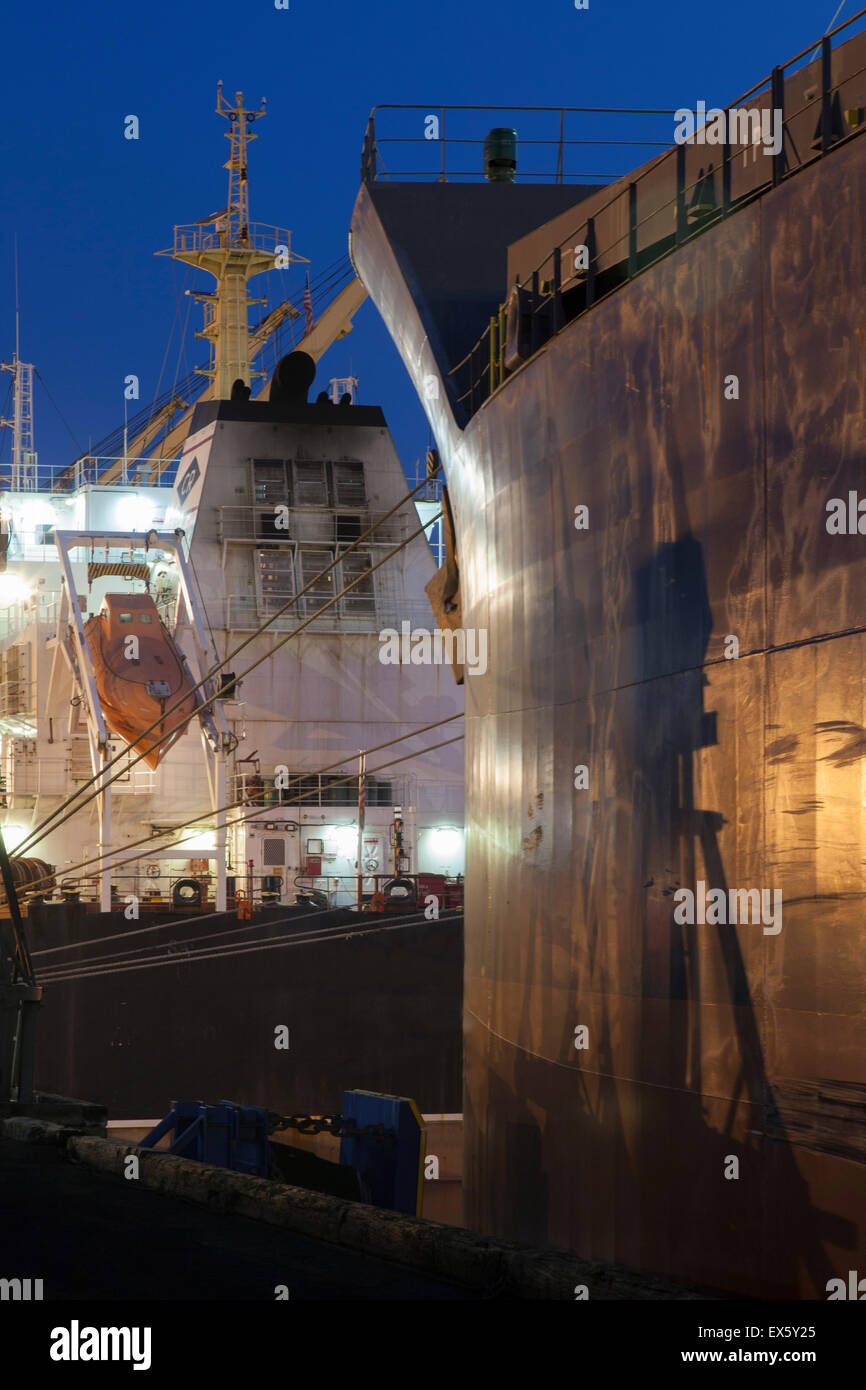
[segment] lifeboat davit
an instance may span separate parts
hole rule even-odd
[[[84,628],[92,651],[95,680],[107,727],[145,757],[144,761],[155,770],[163,756],[186,731],[188,718],[200,703],[182,653],[160,619],[154,600],[149,595],[107,594],[101,611],[87,621]],[[185,695],[182,703],[162,720],[163,713]],[[159,725],[142,738],[142,734],[159,719]],[[163,739],[159,746],[145,753],[157,739]]]

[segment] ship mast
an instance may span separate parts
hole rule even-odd
[[[13,379],[13,417],[0,419],[0,426],[12,429],[12,472],[10,486],[13,491],[35,487],[35,462],[33,416],[33,365],[21,361],[16,350],[10,363],[0,362],[0,369],[11,372]]]
[[[13,377],[13,415],[11,419],[0,419],[0,427],[12,428],[12,465],[11,490],[15,491],[36,486],[33,411],[33,365],[20,361],[20,312],[18,280],[17,236],[15,246],[15,351],[11,363],[0,362],[0,370],[10,372]]]
[[[205,323],[196,336],[209,339],[212,346],[210,366],[202,370],[212,381],[205,394],[210,398],[229,399],[233,385],[238,379],[251,386],[252,378],[266,375],[251,368],[251,334],[248,316],[249,305],[266,302],[247,296],[248,281],[256,275],[301,259],[291,253],[289,231],[250,221],[247,143],[259,137],[249,128],[267,112],[264,98],[259,111],[246,110],[241,92],[236,93],[234,106],[224,98],[221,81],[218,85],[216,112],[229,122],[225,136],[230,142],[230,157],[224,166],[229,172],[228,204],[224,209],[192,225],[175,226],[173,248],[156,254],[167,255],[205,271],[216,279],[216,290],[190,292],[203,304]]]

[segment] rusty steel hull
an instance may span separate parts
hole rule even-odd
[[[855,1268],[866,1275],[866,536],[828,534],[826,502],[856,489],[866,496],[866,140],[859,140],[793,178],[634,280],[566,328],[507,381],[461,431],[448,405],[442,369],[402,248],[390,242],[374,189],[362,188],[353,218],[352,259],[397,342],[429,413],[444,458],[456,524],[464,627],[486,628],[490,637],[487,674],[466,675],[465,1216],[471,1226],[504,1236],[573,1247],[581,1253],[748,1296],[826,1298],[826,1282]],[[781,930],[766,934],[762,924],[681,926],[674,920],[674,892],[701,881],[714,888],[782,891]],[[441,373],[444,390],[431,402],[424,378]],[[588,530],[575,530],[574,507],[589,507]],[[725,399],[724,379],[734,373],[739,398]],[[588,768],[588,789],[575,788],[575,768]]]

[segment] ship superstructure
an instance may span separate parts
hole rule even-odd
[[[55,817],[32,851],[54,864],[67,889],[101,904],[168,902],[179,878],[199,878],[203,905],[222,909],[238,894],[288,903],[300,887],[335,905],[354,903],[383,877],[412,869],[458,877],[463,871],[462,758],[458,744],[425,754],[436,735],[411,739],[411,731],[460,714],[463,698],[447,668],[385,665],[379,658],[382,628],[435,625],[424,590],[437,568],[428,541],[420,530],[405,478],[380,409],[356,404],[359,381],[347,378],[309,404],[306,390],[287,401],[254,363],[279,326],[300,313],[287,299],[259,325],[249,324],[248,279],[297,260],[288,231],[250,223],[246,147],[255,113],[224,102],[220,91],[217,110],[229,120],[229,201],[222,213],[176,231],[171,254],[215,276],[216,290],[199,291],[212,358],[197,400],[175,396],[124,435],[123,453],[89,455],[64,468],[39,465],[21,427],[16,430],[12,474],[0,500],[6,549],[0,584],[0,744],[7,843],[13,853],[47,817]],[[95,646],[109,621],[122,650],[122,624],[150,622],[151,611],[197,684],[249,637],[243,656],[200,686],[204,704],[164,755],[134,762],[132,726],[100,696],[99,679],[111,664]],[[309,293],[299,351],[311,374],[329,343],[346,332],[366,291],[336,280],[318,318]],[[363,753],[406,734],[390,756],[373,756],[359,792]],[[145,680],[141,704],[166,702],[169,682]],[[16,419],[26,416],[25,380],[16,354]],[[127,860],[125,847],[154,832],[153,851]],[[235,685],[229,676],[261,659],[255,670]],[[80,788],[78,815],[60,808]]]

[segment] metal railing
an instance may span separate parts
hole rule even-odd
[[[391,584],[383,579],[372,596],[350,591],[304,630],[311,633],[333,632],[378,633],[387,628],[399,629],[402,622],[409,622],[413,628],[433,629],[436,622],[427,600],[401,600]],[[210,627],[230,631],[253,631],[294,597],[295,591],[205,598],[205,613]],[[0,645],[15,637],[32,623],[57,627],[61,591],[47,590],[0,608]],[[292,629],[318,609],[330,596],[311,592],[291,604],[285,613],[271,622],[268,630],[283,633]],[[155,599],[161,618],[171,629],[176,596],[156,594]],[[127,550],[119,553],[124,558],[130,557]]]
[[[321,808],[338,807],[349,808],[358,806],[358,777],[350,777],[349,772],[328,774],[310,773],[295,769],[277,783],[277,776],[263,776],[258,771],[236,773],[232,781],[233,800],[240,801],[252,807],[265,807],[284,806],[289,807],[312,806]],[[400,804],[400,799],[395,794],[395,782],[367,776],[365,780],[366,806],[371,807]]]
[[[224,505],[217,508],[217,537],[220,542],[250,542],[320,544],[351,544],[366,530],[387,514],[381,511],[372,511],[363,506],[340,508],[294,507],[277,504]],[[394,544],[406,538],[409,529],[407,515],[396,514],[387,521],[381,523],[369,539],[364,542],[365,547]]]
[[[212,911],[216,894],[216,874],[193,871],[154,874],[143,869],[128,873],[111,873],[112,909],[117,910],[124,908],[129,897],[135,898],[138,910],[185,910],[198,913],[209,907]],[[64,875],[56,868],[54,888],[43,885],[32,891],[31,898],[56,902],[60,900],[98,903],[100,899],[100,878],[90,875]],[[172,907],[172,890],[180,881],[194,879],[201,887],[201,903],[193,907]],[[129,920],[129,929],[134,930],[136,920],[132,916]],[[28,890],[25,884],[20,892],[27,894]],[[177,861],[184,862],[180,854]]]
[[[208,224],[195,223],[175,226],[172,253],[197,253],[227,249],[256,250],[271,253],[276,257],[279,248],[285,247],[290,253],[291,243],[290,230],[256,222],[251,223],[233,234],[217,222]]]
[[[71,747],[59,757],[53,758],[44,754],[45,743],[40,753],[34,748],[30,754],[16,753],[6,764],[5,794],[9,802],[17,804],[29,798],[66,795],[74,784],[91,780],[92,773],[87,739],[76,738],[70,741],[76,747]],[[136,767],[129,770],[122,770],[111,786],[115,794],[150,795],[156,789],[158,770]],[[10,729],[7,736],[35,739],[36,731],[31,722],[32,734],[16,734]],[[3,714],[0,720],[5,725],[11,725],[15,717]],[[114,742],[114,750],[120,752],[122,745],[119,739]],[[57,732],[54,743],[64,743],[63,737]],[[17,717],[24,723],[27,715],[20,713]],[[35,721],[35,701],[32,716]]]
[[[457,398],[471,415],[514,369],[564,326],[652,265],[792,176],[866,130],[865,112],[859,104],[866,44],[833,50],[833,34],[819,42],[820,58],[810,59],[815,46],[810,46],[723,110],[725,138],[719,145],[677,144],[612,196],[586,200],[587,213],[531,273],[528,284],[518,282],[469,355],[449,373],[455,380]],[[780,112],[782,139],[778,152],[764,154],[752,120],[752,141],[731,140],[732,111]],[[865,9],[832,33],[839,34],[866,15]],[[737,117],[738,134],[745,124]],[[840,70],[833,74],[835,56]]]
[[[111,474],[110,485],[173,487],[178,459],[177,455],[171,458],[134,457],[121,455],[86,455],[63,467],[37,463],[29,468],[22,487],[18,491],[30,493],[36,491],[60,494],[74,493],[86,486],[99,485]],[[0,467],[0,488],[11,491],[11,464]]]
[[[12,638],[32,623],[56,625],[59,610],[60,592],[56,591],[35,592],[32,596],[0,608],[0,644]]]
[[[503,381],[560,329],[648,268],[796,173],[828,155],[866,130],[866,111],[861,103],[866,54],[864,8],[782,65],[724,109],[724,138],[717,143],[672,143],[669,131],[664,153],[614,186],[589,195],[576,208],[572,232],[557,243],[540,264],[519,274],[513,290],[466,357],[450,369],[454,400],[470,417]],[[389,174],[380,172],[382,139],[375,130],[375,111],[394,108],[375,108],[368,126],[362,161],[362,176],[368,183]],[[781,148],[765,155],[760,130],[740,119],[744,110],[760,114],[780,112]],[[560,171],[568,141],[557,145],[556,182],[564,181]],[[440,171],[439,180],[454,176]],[[538,175],[522,176],[537,182]],[[707,122],[716,108],[704,115]]]
[[[485,181],[483,156],[486,134],[478,134],[476,116],[481,113],[499,127],[508,118],[520,118],[519,150],[530,149],[537,168],[523,169],[518,161],[514,181],[538,183],[600,182],[621,177],[640,157],[646,158],[648,149],[664,150],[670,142],[670,121],[675,111],[663,109],[622,109],[577,107],[476,106],[434,106],[382,104],[372,108],[362,150],[361,181],[367,183],[396,180]],[[582,155],[594,151],[618,152],[622,168],[616,172],[567,168],[577,151]],[[395,148],[395,158],[402,157],[396,147],[408,147],[414,164],[424,167],[399,168],[392,162],[391,147]],[[611,118],[626,118],[637,130],[612,139]],[[383,125],[387,131],[397,128],[401,134],[381,134]],[[405,131],[435,131],[435,134],[401,133]],[[571,133],[576,125],[580,130],[580,139]]]
[[[406,880],[414,885],[415,896],[408,895],[404,907],[399,897],[392,900],[392,906],[396,911],[424,911],[427,896],[431,893],[439,898],[439,911],[443,914],[463,910],[465,885],[463,875],[451,876],[421,872],[396,871],[392,868],[385,872],[361,873],[361,902],[364,907],[379,910],[373,898],[395,879]],[[359,874],[306,876],[301,869],[286,890],[286,894],[302,892],[322,893],[327,897],[328,907],[353,906],[358,903]],[[430,879],[437,880],[435,887],[431,884]],[[239,889],[243,881],[238,878]]]
[[[400,629],[400,623],[407,620],[412,626],[432,630],[436,624],[429,604],[424,601],[402,601],[380,596],[355,598],[350,592],[309,624],[304,633],[339,633],[378,634],[384,629]],[[253,596],[229,596],[218,602],[207,601],[206,608],[210,626],[236,632],[253,631],[292,598],[291,594],[270,593],[260,598]],[[329,596],[310,592],[293,603],[281,616],[272,618],[268,627],[269,631],[281,633],[291,630],[322,606]]]
[[[357,901],[357,874],[308,876],[302,870],[281,866],[273,873],[253,873],[245,866],[229,870],[227,877],[227,910],[235,910],[243,900],[257,908],[273,904],[294,905],[299,894],[317,892],[325,896],[329,907],[354,905]],[[138,912],[148,914],[154,911],[187,912],[192,915],[213,911],[216,899],[216,874],[198,872],[149,874],[142,872],[111,875],[112,910],[120,911],[133,899]],[[28,900],[100,902],[100,884],[98,878],[85,876],[62,876],[57,872],[55,887],[30,890],[24,884],[19,892]],[[407,910],[423,910],[431,875],[417,872],[396,874],[393,869],[363,875],[362,900],[369,905],[374,894],[396,877],[410,880],[416,887],[416,902],[408,905]],[[463,909],[464,881],[462,874],[453,877],[434,875],[436,879],[446,879],[440,887],[440,913]],[[182,900],[174,902],[174,890],[181,882],[193,880],[200,886],[200,902],[187,905]],[[135,917],[129,919],[129,930],[135,930]]]

